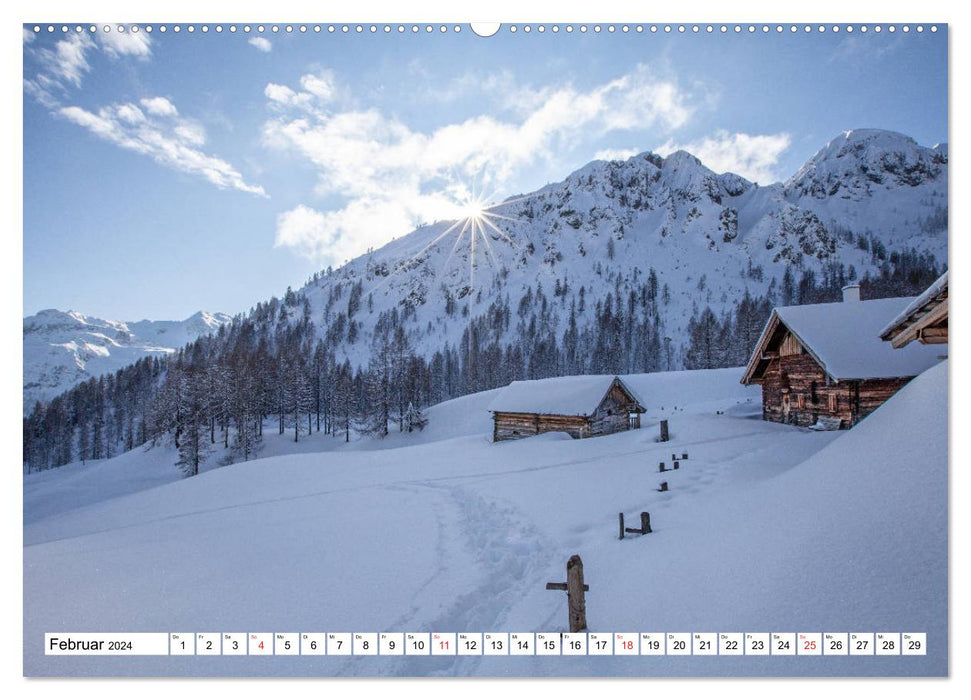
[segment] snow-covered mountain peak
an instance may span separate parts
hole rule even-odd
[[[686,167],[691,168],[699,168],[708,173],[711,172],[697,157],[684,150],[678,150],[673,152],[664,158],[663,170],[678,170]]]
[[[491,208],[499,233],[488,227],[472,259],[469,240],[459,238],[454,222],[441,221],[424,226],[329,273],[317,276],[300,292],[306,296],[310,315],[329,348],[356,367],[368,365],[373,339],[393,313],[405,329],[411,348],[427,358],[447,344],[458,348],[472,318],[489,318],[490,338],[499,346],[531,343],[537,335],[561,341],[573,308],[579,333],[598,327],[597,302],[635,297],[657,328],[675,344],[684,342],[687,320],[705,305],[722,314],[746,294],[761,295],[777,288],[787,271],[797,277],[811,271],[819,280],[839,273],[853,278],[877,274],[889,251],[915,251],[933,261],[947,258],[947,184],[946,149],[923,148],[906,136],[880,130],[854,130],[834,138],[786,184],[757,185],[734,173],[715,173],[694,155],[682,150],[663,157],[647,150],[624,160],[595,160],[532,193],[519,194]],[[913,163],[927,171],[921,182],[894,184],[893,178],[914,175]],[[872,181],[879,171],[884,184]]]
[[[74,329],[91,328],[119,330],[127,330],[127,326],[123,322],[111,321],[90,317],[72,310],[66,311],[61,311],[57,309],[45,309],[32,316],[24,318],[24,331],[47,329]]]
[[[934,149],[921,146],[910,137],[896,132],[876,129],[856,129],[845,132],[831,141],[811,158],[785,185],[788,194],[798,197],[807,195],[820,199],[839,195],[844,198],[860,197],[876,188],[913,187],[938,178],[947,166],[947,149]]]
[[[46,309],[23,319],[24,394],[23,399],[24,411],[30,410],[38,400],[45,401],[81,382],[124,367],[147,355],[170,353],[197,338],[212,332],[232,318],[226,314],[200,311],[183,321],[146,321],[128,322],[103,319],[73,311]]]

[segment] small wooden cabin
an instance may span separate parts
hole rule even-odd
[[[490,406],[494,422],[493,442],[523,438],[546,432],[566,432],[574,438],[583,438],[608,434],[640,427],[640,416],[645,410],[634,394],[619,377],[599,375],[554,378],[539,380],[513,382],[500,393]]]
[[[881,337],[884,341],[890,341],[893,348],[901,348],[915,340],[923,344],[943,344],[948,342],[948,273],[946,272],[919,296],[915,299],[882,330]]]
[[[871,413],[911,379],[938,362],[940,353],[932,347],[917,346],[896,350],[880,340],[880,332],[890,318],[914,299],[898,298],[860,301],[858,286],[844,288],[844,302],[775,308],[766,324],[741,380],[745,385],[758,384],[762,386],[762,416],[764,420],[820,428],[849,428]]]

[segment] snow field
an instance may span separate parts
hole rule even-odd
[[[816,433],[760,421],[752,390],[729,382],[729,370],[625,378],[650,409],[641,430],[578,442],[554,433],[497,445],[488,441],[489,418],[478,413],[492,398],[478,394],[432,408],[427,431],[394,438],[414,445],[366,451],[364,441],[330,452],[270,456],[157,487],[146,477],[145,489],[72,503],[70,480],[80,483],[79,468],[25,479],[25,672],[32,675],[333,675],[913,675],[946,673],[946,363],[925,373],[849,433]],[[565,631],[567,597],[544,586],[564,578],[566,560],[574,553],[584,558],[590,631],[927,631],[928,657],[741,657],[242,657],[44,658],[39,640],[49,631],[402,631]],[[131,471],[152,475],[151,451],[110,460],[91,473],[90,494],[99,474],[110,483],[126,457]],[[654,534],[617,540],[617,512],[624,511],[632,525],[641,509],[651,511]],[[662,414],[671,420],[672,441],[656,443],[656,421]],[[657,473],[673,452],[690,454],[677,472]],[[663,479],[671,491],[655,491]]]

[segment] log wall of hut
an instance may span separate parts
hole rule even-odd
[[[587,437],[591,435],[590,421],[583,416],[547,415],[531,413],[494,412],[493,442],[523,438],[547,432],[565,432],[576,438]]]
[[[909,378],[898,378],[832,382],[814,359],[809,354],[793,354],[771,359],[765,371],[762,383],[762,416],[764,420],[803,426],[813,425],[819,419],[839,419],[841,428],[850,428],[871,413],[909,381]]]

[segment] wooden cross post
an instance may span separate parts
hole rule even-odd
[[[566,590],[568,595],[568,611],[570,632],[574,633],[587,629],[587,625],[585,609],[585,592],[589,590],[589,586],[583,583],[583,565],[579,555],[573,555],[567,562],[567,582],[563,583],[548,582],[545,590]]]
[[[647,512],[641,512],[640,516],[641,518],[641,528],[627,528],[624,530],[628,533],[644,535],[652,533],[650,521],[650,514]]]
[[[663,461],[659,463],[659,472],[663,472],[662,473],[666,471],[665,464]]]
[[[668,421],[664,419],[660,421],[660,442],[666,442],[669,440]]]
[[[660,486],[658,490],[661,492],[665,492],[668,491],[668,483],[669,482],[665,481],[660,483]]]
[[[674,461],[673,466],[674,469],[677,470],[679,469],[679,461]]]

